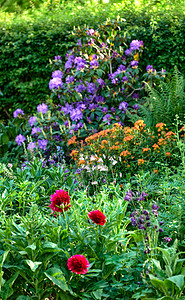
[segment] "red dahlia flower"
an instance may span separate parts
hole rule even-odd
[[[106,221],[105,219],[105,215],[103,213],[98,210],[90,212],[89,211],[88,215],[91,220],[96,224],[98,225],[102,225],[102,226],[104,225]]]
[[[89,263],[87,259],[82,255],[75,255],[71,257],[70,257],[67,262],[67,266],[69,270],[77,274],[83,274],[87,273],[88,270],[86,269],[89,267]]]
[[[56,212],[62,212],[68,210],[71,205],[70,204],[70,198],[67,192],[63,190],[56,190],[56,192],[52,195],[51,196],[51,204],[48,206],[53,210],[53,214],[56,210]]]

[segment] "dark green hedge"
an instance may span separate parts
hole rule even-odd
[[[75,26],[86,24],[94,28],[109,16],[106,10],[96,15],[90,14],[86,12],[64,22],[47,20],[47,18],[43,21],[37,21],[30,23],[12,24],[8,26],[1,26],[0,31],[0,89],[3,95],[0,94],[0,119],[6,118],[8,114],[12,115],[12,111],[19,107],[29,113],[35,109],[38,104],[45,100],[49,92],[48,84],[51,76],[51,70],[49,64],[49,59],[53,59],[55,55],[60,55],[64,57],[67,50],[74,45],[74,40],[70,37],[69,39],[69,32]],[[172,71],[175,64],[181,72],[185,74],[185,16],[179,12],[172,11],[152,14],[146,12],[120,11],[115,11],[115,17],[118,15],[124,19],[122,22],[122,30],[127,32],[129,40],[136,39],[143,40],[145,48],[140,66],[143,72],[147,64],[152,64],[154,68],[159,69],[164,68],[168,71]],[[114,17],[111,13],[111,18]]]

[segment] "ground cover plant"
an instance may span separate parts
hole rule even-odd
[[[146,63],[144,77],[140,69],[145,45],[138,37],[129,40],[120,29],[120,17],[115,20],[110,20],[96,28],[84,26],[75,29],[70,33],[75,41],[68,50],[65,57],[58,52],[50,63],[51,79],[48,78],[50,93],[47,100],[37,104],[36,109],[32,114],[18,106],[13,112],[13,116],[7,125],[1,125],[0,134],[1,147],[0,180],[0,299],[24,300],[28,299],[61,300],[116,300],[120,299],[153,300],[183,300],[185,296],[185,261],[184,257],[185,249],[184,207],[185,191],[184,180],[185,170],[184,121],[183,117],[184,97],[184,77],[176,68],[171,77],[163,67],[156,70],[150,62]],[[160,98],[165,108],[164,114],[160,116]]]

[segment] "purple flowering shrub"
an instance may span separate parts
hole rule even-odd
[[[49,83],[49,87],[52,92],[52,98],[58,97],[61,104],[61,111],[64,117],[64,122],[71,122],[74,134],[85,126],[89,130],[99,131],[104,126],[117,122],[124,123],[127,109],[134,115],[139,108],[138,104],[144,92],[144,85],[139,70],[139,62],[144,46],[142,41],[132,40],[128,47],[126,37],[119,34],[119,21],[115,22],[107,21],[106,25],[102,25],[96,30],[87,28],[77,29],[73,32],[77,40],[77,45],[66,54],[66,62],[62,64],[61,60],[54,60],[52,78]],[[154,73],[147,69],[147,75],[154,77]]]

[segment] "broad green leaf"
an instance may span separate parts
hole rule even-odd
[[[46,242],[43,244],[43,248],[47,248],[58,249],[58,248],[57,244],[50,242]]]
[[[175,275],[177,276],[173,276],[166,279],[165,281],[170,281],[174,283],[179,289],[180,290],[183,288],[184,284],[184,275]]]
[[[6,251],[0,256],[0,267],[2,267],[4,262],[5,261],[7,256],[9,252],[9,251],[10,250]]]
[[[28,248],[29,249],[36,250],[36,246],[35,243],[32,244],[26,247],[26,250]]]
[[[153,285],[155,287],[161,291],[167,296],[169,296],[168,290],[164,282],[163,281],[158,279],[154,276],[150,274],[149,273],[149,277],[151,281],[151,282]]]
[[[92,293],[96,299],[101,300],[102,297],[103,289],[98,289],[97,291],[93,291]]]
[[[66,280],[62,271],[58,268],[54,268],[56,267],[48,269],[45,273],[44,271],[44,273],[51,281],[61,289],[64,291],[68,291],[69,290],[67,284],[66,285]]]
[[[38,267],[41,263],[42,265],[42,262],[34,262],[30,260],[25,260],[26,262],[29,266],[32,271],[35,272],[35,271]]]
[[[12,295],[14,291],[12,287],[12,286],[17,278],[19,274],[19,272],[17,272],[7,281],[6,281],[1,290],[1,294],[2,300],[6,300],[7,299]]]

